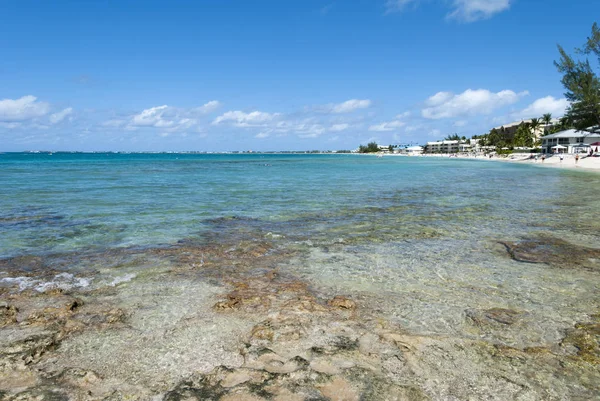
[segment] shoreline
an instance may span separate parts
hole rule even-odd
[[[485,161],[494,161],[515,163],[526,164],[530,164],[542,167],[548,167],[582,171],[582,170],[591,172],[600,173],[600,157],[591,157],[587,156],[583,157],[576,163],[574,154],[564,154],[564,159],[561,161],[558,155],[552,155],[548,157],[542,162],[540,157],[538,160],[530,159],[530,154],[503,156],[494,156],[491,158],[484,156],[458,155],[450,157],[446,154],[425,154],[417,156],[400,155],[396,154],[385,156],[425,157],[451,158]]]

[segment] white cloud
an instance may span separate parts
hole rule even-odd
[[[451,5],[451,11],[447,14],[447,18],[457,20],[463,22],[472,22],[490,18],[494,15],[509,9],[513,0],[452,0]],[[421,4],[425,0],[387,0],[385,4],[387,13],[400,12],[411,6],[415,7]],[[437,1],[446,5],[450,1]]]
[[[58,112],[51,115],[50,115],[49,119],[52,124],[56,124],[60,122],[64,119],[71,114],[72,114],[73,110],[71,107],[70,107]]]
[[[165,105],[144,109],[142,112],[131,117],[125,129],[130,130],[135,130],[141,127],[145,127],[160,128],[167,132],[174,132],[191,128],[199,122],[196,118],[185,117],[198,112],[197,109],[179,109]],[[105,126],[118,127],[122,126],[122,120],[110,120],[104,123]]]
[[[561,99],[556,99],[550,95],[536,100],[522,111],[513,114],[513,118],[538,118],[544,114],[551,113],[555,117],[559,117],[563,116],[569,104],[568,100],[563,98]]]
[[[455,121],[453,124],[454,127],[462,127],[467,125],[468,121],[464,120],[457,120],[459,121]]]
[[[512,104],[518,101],[521,97],[526,96],[528,92],[515,93],[513,90],[505,90],[495,93],[482,89],[475,90],[469,89],[458,95],[447,92],[440,92],[432,96],[425,102],[428,107],[422,110],[422,117],[430,119],[434,119],[451,118],[468,115],[488,114],[501,107]]]
[[[509,9],[511,4],[511,0],[453,0],[453,10],[448,14],[448,18],[456,19],[465,22],[473,22],[478,20],[487,19],[498,13]]]
[[[188,118],[183,118],[177,121],[176,120],[176,124],[175,128],[178,130],[183,129],[188,129],[197,124],[197,120],[196,119]]]
[[[450,92],[439,92],[427,99],[425,103],[428,106],[437,106],[446,102],[450,100],[453,96],[454,95]]]
[[[349,113],[359,109],[369,108],[372,102],[368,99],[352,99],[346,101],[342,103],[330,105],[330,111],[333,113]]]
[[[194,110],[202,114],[207,114],[217,110],[222,105],[219,101],[215,100],[212,100],[199,107],[195,108]]]
[[[397,120],[395,120],[390,122],[386,122],[379,124],[370,126],[368,130],[370,131],[381,132],[393,131],[398,129],[405,125],[405,123],[401,121]]]
[[[266,132],[261,132],[256,135],[255,134],[255,138],[261,139],[266,138],[270,136],[270,133]]]
[[[11,99],[6,99],[0,100],[0,121],[5,122],[15,122],[28,120],[46,115],[49,111],[49,104],[44,102],[37,101],[37,97],[28,95],[15,100]]]
[[[215,119],[213,122],[214,126],[224,122],[230,122],[236,126],[243,127],[264,126],[265,124],[270,122],[279,117],[279,113],[270,113],[255,111],[248,113],[240,111],[228,111]]]
[[[396,116],[395,118],[398,119],[403,119],[408,117],[412,114],[411,113],[410,111],[406,111],[406,112],[401,113]]]
[[[329,131],[336,132],[344,131],[350,127],[349,124],[343,123],[341,124],[333,124],[329,129]]]
[[[144,110],[138,114],[133,116],[130,123],[130,126],[135,127],[148,127],[167,128],[172,126],[176,123],[172,120],[166,119],[162,117],[167,113],[169,108],[166,104],[161,106],[154,107]]]

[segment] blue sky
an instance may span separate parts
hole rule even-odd
[[[600,1],[516,0],[252,0],[172,1],[58,1],[0,0],[0,151],[38,150],[197,150],[201,151],[351,149],[375,139],[379,144],[424,143],[455,132],[467,136],[484,133],[495,126],[549,112],[558,118],[566,108],[560,77],[553,65],[559,43],[569,51],[583,44],[600,12]]]

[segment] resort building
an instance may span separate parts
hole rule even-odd
[[[410,146],[400,150],[400,153],[408,155],[419,155],[423,153],[423,147],[419,146]]]
[[[459,151],[459,140],[443,140],[445,141],[427,142],[426,149],[426,153],[455,153]]]
[[[472,147],[469,143],[465,142],[462,142],[458,144],[459,152],[470,152],[472,151]]]
[[[532,119],[528,119],[515,122],[492,128],[501,133],[506,137],[511,139],[514,138],[516,132],[519,127],[523,124],[530,124],[532,121]],[[547,130],[560,121],[557,119],[553,119],[547,125],[540,120],[540,124],[533,133],[538,140]]]
[[[583,131],[578,131],[574,129],[570,129],[542,137],[542,153],[582,153],[589,152],[591,148],[596,152],[600,147],[600,134]]]

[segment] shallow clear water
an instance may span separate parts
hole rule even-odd
[[[44,254],[141,245],[169,244],[214,230],[213,218],[232,216],[255,219],[268,226],[274,222],[273,227],[282,230],[284,235],[363,236],[375,240],[399,236],[409,237],[425,228],[445,237],[454,238],[489,234],[517,236],[531,230],[550,230],[576,228],[578,232],[593,233],[598,209],[599,176],[592,174],[565,172],[511,164],[456,160],[390,157],[378,158],[349,155],[200,155],[178,154],[59,154],[0,154],[0,257],[28,254]]]
[[[413,334],[506,345],[515,348],[546,347],[560,353],[557,345],[575,323],[587,321],[600,308],[600,257],[577,262],[577,254],[600,248],[600,174],[498,162],[436,158],[326,155],[58,154],[0,154],[0,286],[16,291],[30,289],[41,292],[55,288],[88,292],[87,302],[115,305],[128,312],[128,329],[103,333],[91,331],[63,342],[58,352],[63,367],[86,365],[109,376],[134,372],[149,383],[165,379],[164,389],[195,371],[208,371],[219,364],[240,364],[236,341],[263,317],[259,314],[233,317],[216,315],[211,306],[227,290],[229,274],[263,274],[268,268],[307,284],[322,300],[340,294],[359,300],[360,310]],[[543,238],[549,247],[564,243],[572,244],[574,264],[525,263],[512,259],[503,244]],[[518,315],[517,323],[473,323],[472,319],[497,307]],[[568,395],[568,375],[552,381],[542,387],[559,388]],[[442,384],[450,371],[439,371]],[[147,358],[132,358],[143,350]],[[266,253],[280,256],[260,259]]]

